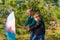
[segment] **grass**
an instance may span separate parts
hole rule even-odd
[[[55,30],[55,33],[53,33],[51,30],[46,30],[45,40],[60,40],[60,34],[59,34],[60,32],[58,32],[60,27],[59,28],[57,28],[57,30]],[[17,31],[18,31],[16,34],[16,40],[29,40],[30,34],[28,32],[27,33],[24,33],[25,31],[23,29],[20,28],[17,28]],[[5,35],[4,26],[2,24],[0,24],[0,40],[7,40],[6,35]],[[20,33],[21,31],[22,33]],[[18,32],[19,32],[19,33]]]

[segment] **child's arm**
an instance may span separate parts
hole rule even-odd
[[[24,27],[28,25],[29,23],[29,21],[30,17],[28,17],[24,24]]]
[[[41,22],[45,28],[44,20],[42,19],[41,18]]]
[[[33,27],[36,25],[36,21],[33,19],[31,24],[30,25],[29,24],[27,28],[28,30],[28,31]]]
[[[29,23],[30,16],[29,18],[29,15],[22,28],[22,29],[26,29],[26,27]]]
[[[30,27],[31,25],[30,30],[37,29],[39,27],[40,23],[40,20],[38,24],[35,23],[37,23],[34,19],[33,21],[30,25]]]
[[[38,28],[40,24],[37,25],[36,23],[34,26],[30,28],[30,30],[37,29]]]
[[[29,27],[33,27],[36,23],[36,22],[33,18],[31,25],[30,23]]]

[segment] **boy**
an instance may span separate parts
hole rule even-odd
[[[36,22],[34,26],[28,29],[31,30],[35,30],[35,34],[32,40],[39,40],[37,39],[41,40],[39,39],[44,40],[45,28],[45,26],[43,20],[41,18],[39,13],[36,13],[34,16],[35,22]]]
[[[36,22],[32,22],[34,21],[33,15],[33,11],[30,7],[27,11],[28,15],[28,17],[24,25],[24,28],[27,29],[28,29],[28,26],[31,27],[36,24],[34,23]],[[35,30],[31,30],[31,34],[30,32],[31,36],[30,34],[30,40],[32,40],[33,37],[35,32],[33,31]]]

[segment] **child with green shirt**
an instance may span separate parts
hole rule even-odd
[[[31,27],[35,25],[35,23],[33,15],[33,10],[31,8],[27,10],[28,16],[26,21],[23,27],[26,29],[28,29],[28,27]],[[30,40],[32,40],[33,36],[34,36],[35,32],[34,30],[31,30],[30,35],[31,33],[30,38]]]

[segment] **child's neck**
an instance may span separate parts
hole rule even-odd
[[[36,20],[36,22],[38,22],[42,20],[40,19],[41,20]]]
[[[32,18],[33,18],[33,15],[28,15]]]

